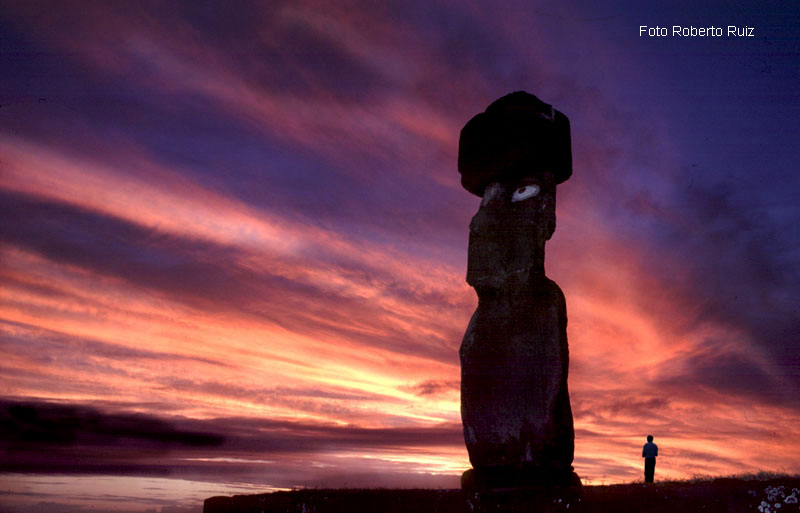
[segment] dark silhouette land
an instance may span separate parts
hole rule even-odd
[[[484,489],[544,485],[580,485],[580,480],[573,471],[574,433],[567,383],[568,357],[566,301],[560,287],[544,275],[544,246],[555,230],[556,185],[566,181],[572,174],[569,122],[566,116],[532,95],[521,91],[500,98],[466,124],[460,135],[458,168],[464,188],[483,199],[470,224],[467,282],[477,291],[479,303],[465,333],[460,350],[461,368],[461,410],[465,440],[473,470],[465,472],[462,484],[468,488]]]
[[[334,513],[374,512],[389,513],[472,513],[493,512],[516,513],[601,513],[605,512],[624,513],[720,513],[756,511],[762,503],[770,503],[770,511],[797,511],[797,498],[800,494],[800,478],[788,476],[763,478],[751,476],[740,478],[722,478],[704,481],[655,483],[651,484],[637,483],[617,485],[562,488],[556,495],[540,487],[487,491],[479,493],[462,490],[366,490],[360,489],[308,490],[228,497],[213,497],[205,500],[204,513],[299,513],[303,512]],[[778,503],[782,504],[781,508],[773,507]]]

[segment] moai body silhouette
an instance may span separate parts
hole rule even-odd
[[[479,302],[466,331],[460,350],[461,368],[461,410],[465,440],[473,470],[464,473],[464,487],[501,488],[540,485],[581,485],[578,476],[573,472],[574,430],[567,383],[568,357],[566,301],[560,288],[544,274],[544,246],[555,230],[556,185],[568,179],[572,173],[569,122],[565,115],[526,92],[516,92],[497,100],[463,127],[459,144],[459,169],[465,189],[483,198],[479,209],[470,224],[467,282],[476,290]]]

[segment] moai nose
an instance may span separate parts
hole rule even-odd
[[[498,182],[489,183],[484,190],[483,197],[481,204],[481,208],[495,206],[499,205],[504,199],[505,191],[503,185]]]

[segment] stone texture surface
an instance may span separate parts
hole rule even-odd
[[[557,177],[552,168],[554,160],[537,141],[522,137],[511,140],[516,144],[535,146],[501,153],[498,162],[487,156],[493,170],[487,184],[480,187],[483,199],[470,224],[467,282],[477,291],[479,303],[466,331],[460,350],[462,374],[461,391],[461,409],[465,440],[474,472],[464,478],[478,488],[545,484],[581,484],[572,470],[574,447],[574,431],[567,384],[569,356],[568,352],[566,302],[561,289],[544,274],[544,245],[555,231],[555,206]],[[504,105],[513,126],[525,125],[524,116],[538,118],[531,122],[555,152],[561,147],[552,140],[559,134],[556,121],[548,121],[555,135],[547,132],[547,125],[539,126],[539,111],[552,112],[551,108],[531,95],[514,93],[522,106],[521,113],[513,110],[513,104]],[[493,121],[502,125],[502,118]],[[460,154],[470,151],[460,148]],[[469,178],[470,185],[478,182]]]

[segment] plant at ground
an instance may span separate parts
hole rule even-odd
[[[757,509],[761,513],[783,513],[783,511],[794,511],[794,509],[782,509],[786,505],[793,505],[798,503],[798,495],[800,495],[800,489],[796,488],[792,489],[791,493],[786,494],[785,487],[781,486],[769,486],[764,490],[765,498],[760,503]]]

